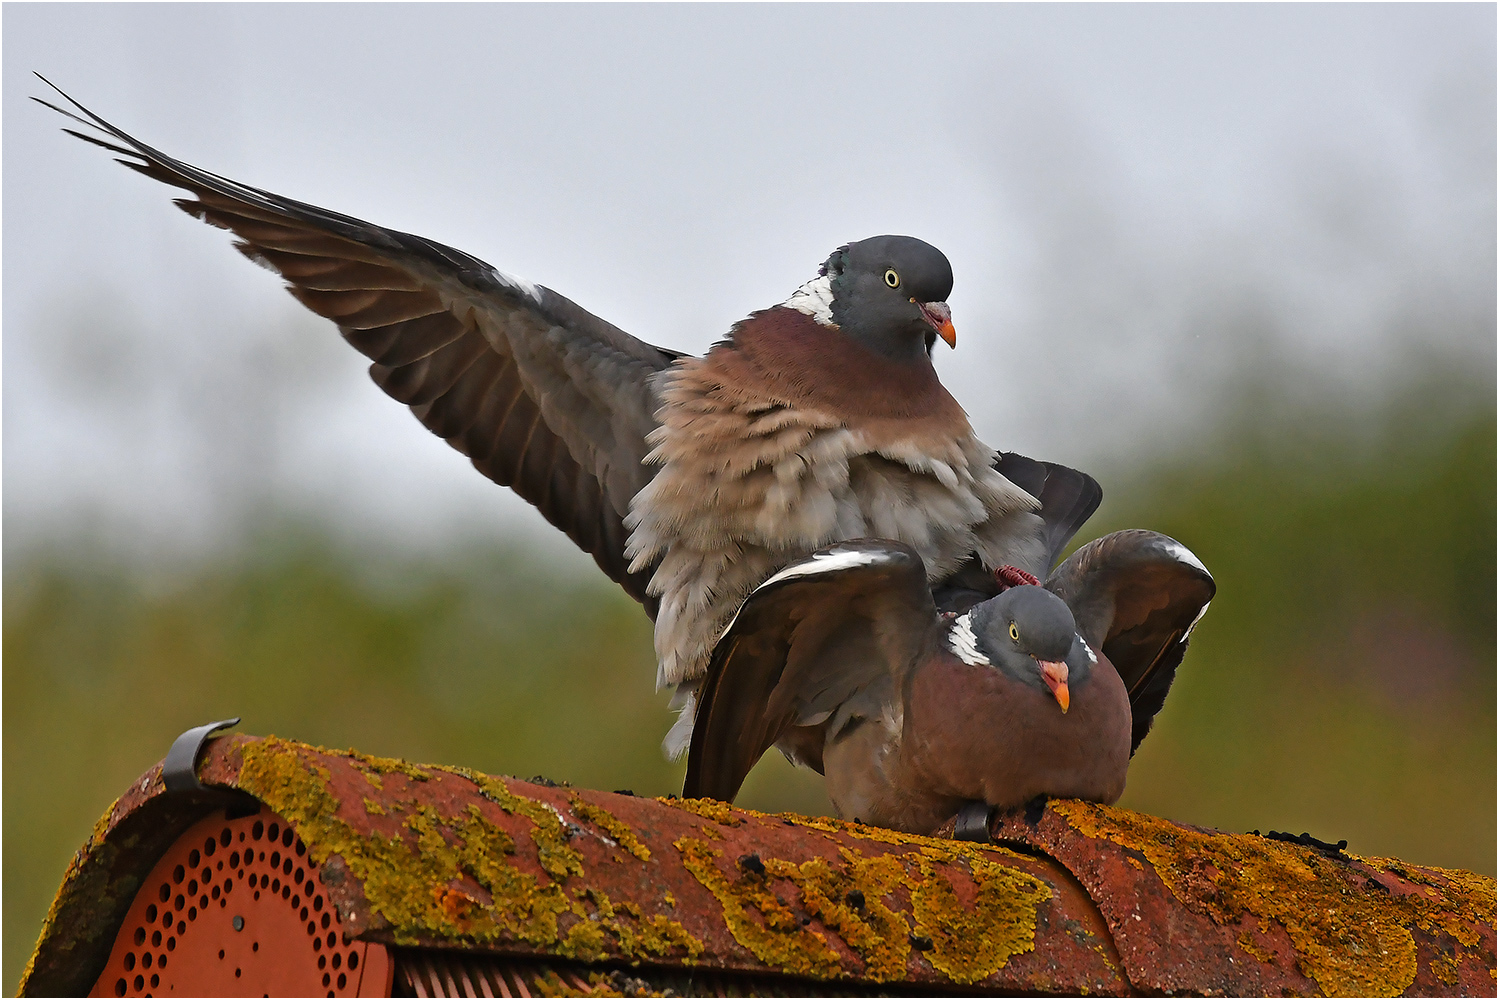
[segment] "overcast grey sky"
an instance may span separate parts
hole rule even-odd
[[[456,246],[560,292],[644,339],[698,353],[747,312],[784,299],[837,244],[883,232],[911,233],[940,246],[954,263],[957,352],[939,344],[938,368],[989,443],[1091,468],[1185,441],[1258,365],[1288,365],[1325,396],[1377,396],[1433,352],[1494,373],[1496,12],[1493,5],[831,6],[8,5],[3,8],[4,506],[7,550],[85,528],[152,548],[193,550],[222,538],[255,502],[294,506],[424,546],[484,526],[554,537],[538,516],[487,481],[366,380],[361,359],[210,228],[173,209],[169,192],[58,131],[58,117],[26,99],[45,92],[33,69],[142,140],[220,174]]]

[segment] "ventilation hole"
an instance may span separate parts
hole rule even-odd
[[[321,910],[323,906],[323,899],[320,895],[316,895],[313,899],[313,910]]]
[[[237,840],[240,842],[244,842],[246,839],[246,835],[244,831],[240,831],[237,836]]]
[[[244,869],[240,868],[237,873],[237,876],[242,879],[244,878]]]
[[[221,858],[216,864],[216,870],[222,872],[225,864]]]
[[[320,955],[318,958],[318,968],[321,970],[326,968],[327,960],[326,955]]]
[[[187,891],[187,895],[191,897],[197,894],[199,887],[196,879],[189,880]]]
[[[335,997],[335,993],[331,990],[329,990],[326,996],[330,998]]]
[[[282,871],[284,875],[291,875],[293,866],[292,860],[288,858],[283,861]],[[299,875],[297,881],[300,885],[302,881]]]
[[[174,908],[180,912],[185,907],[186,903],[184,896],[182,894],[178,894],[173,902]]]
[[[221,891],[220,887],[216,885],[211,890],[211,897],[216,900],[220,898]]]
[[[218,843],[216,838],[211,836],[205,840],[203,851],[205,856],[212,856],[216,851],[218,847]]]
[[[179,921],[176,928],[177,933],[179,936],[185,933],[186,927],[186,923],[183,921]]]
[[[233,883],[233,879],[226,879],[223,885],[223,889],[226,894],[232,889]]]
[[[150,979],[150,983],[152,988],[158,987],[159,983],[159,975],[153,974]],[[342,987],[342,984],[339,985]]]
[[[252,827],[251,834],[254,840],[260,840],[264,833],[264,826],[261,821],[256,821]]]
[[[236,968],[235,973],[235,977],[238,978],[242,976],[242,971],[240,968]]]
[[[157,910],[156,905],[152,904],[147,907],[145,916],[148,922],[154,922],[157,917]]]
[[[281,857],[279,851],[272,851],[270,859],[270,864],[272,869],[276,869],[280,867]]]
[[[305,872],[299,867],[294,874],[294,880],[299,886],[304,882]]]
[[[328,912],[324,912],[320,920],[321,926],[325,929],[329,927],[330,923],[330,916]]]
[[[227,906],[227,899],[219,899],[219,905],[223,908]]]
[[[279,892],[281,888],[281,883],[279,878],[272,881],[271,886],[271,890],[273,894]]]
[[[127,952],[124,958],[123,964],[126,971],[129,971],[134,969],[136,962],[136,955],[132,952]]]
[[[151,939],[153,947],[157,947],[161,944],[162,938],[162,934],[160,930],[154,930]]]
[[[257,861],[262,862],[266,862],[266,855],[264,851],[259,852],[257,857]]]
[[[218,957],[221,961],[225,958],[225,951],[222,949],[218,951]]]
[[[158,955],[157,964],[158,968],[164,968],[167,963],[167,957],[165,953]]]
[[[175,951],[176,940],[175,936],[168,938],[166,943],[168,951]]]
[[[333,948],[337,939],[333,932],[329,932],[326,938],[326,943],[329,948]]]
[[[337,978],[336,984],[339,989],[344,989],[347,982],[346,974],[340,973]]]
[[[278,824],[274,822],[267,827],[266,840],[269,842],[274,842],[278,840],[280,835],[280,829]]]
[[[213,875],[212,871],[209,867],[205,866],[201,873],[201,884],[206,885],[212,882]]]
[[[332,959],[332,964],[335,970],[339,969],[342,963],[342,958],[341,954],[335,953]]]
[[[321,950],[322,946],[321,936],[313,938],[313,943],[315,950]],[[309,921],[308,933],[313,936],[316,932],[315,923]]]
[[[358,951],[350,951],[348,958],[348,968],[352,970],[357,968],[359,961]]]
[[[198,912],[196,906],[191,906],[188,910],[188,920],[195,920]]]
[[[208,908],[209,898],[207,894],[200,896],[199,905],[200,908],[204,909]],[[217,888],[215,888],[215,895],[217,895]]]
[[[301,918],[304,922],[307,918],[309,913],[308,908],[302,907],[300,912]]]
[[[240,857],[238,851],[236,851],[231,853],[230,858],[230,867],[237,869],[240,863]]]
[[[171,892],[169,884],[163,883],[159,890],[159,899],[162,903],[166,903],[171,898]]]
[[[252,942],[252,952],[258,952],[258,941]]]
[[[221,831],[219,840],[222,847],[228,847],[232,839],[230,829],[226,827]]]
[[[284,847],[288,848],[292,847],[294,835],[290,828],[289,828],[284,831],[281,841]]]
[[[295,909],[301,906],[301,896],[294,895],[291,900],[292,907]]]
[[[134,979],[134,989],[139,992],[143,990],[144,986],[144,977],[141,975],[137,975]]]
[[[123,997],[129,987],[125,979],[122,978],[117,980],[115,987],[115,995]]]
[[[290,895],[291,888],[289,884],[282,887],[281,892],[283,899],[287,899]]]
[[[190,851],[188,858],[189,868],[193,869],[197,869],[201,860],[200,852],[196,849]]]
[[[313,896],[315,889],[314,883],[310,880],[308,880],[305,885],[304,889],[307,896],[309,897]]]
[[[152,953],[148,952],[144,952],[141,957],[141,966],[146,969],[150,968],[153,962],[154,957]]]
[[[253,896],[253,900],[259,900],[261,896],[260,890],[256,890]]]
[[[259,877],[259,884],[263,889],[268,887],[270,883],[270,877],[264,874]]]
[[[300,856],[304,855],[306,851],[306,846],[300,838],[296,841],[295,848],[296,854]]]
[[[186,873],[184,867],[179,864],[174,868],[172,876],[172,881],[179,884],[184,880]]]
[[[145,941],[145,931],[143,927],[138,927],[135,931],[133,936],[134,944],[139,947]]]
[[[335,909],[332,913],[333,913],[335,918],[341,925],[342,922],[342,918]]]
[[[173,913],[170,911],[163,912],[162,925],[164,929],[171,929],[173,922]]]
[[[331,977],[329,973],[325,972],[322,977],[322,982],[323,986],[327,987],[331,981]],[[137,981],[141,980],[138,976]]]

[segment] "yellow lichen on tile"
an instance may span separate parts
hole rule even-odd
[[[576,793],[569,793],[570,806],[575,816],[604,830],[610,838],[625,848],[640,861],[649,861],[652,853],[640,840],[631,827],[608,810],[600,805],[585,800]]]
[[[1253,836],[1197,831],[1132,811],[1069,800],[1053,800],[1049,806],[1085,836],[1105,839],[1142,853],[1177,900],[1221,923],[1233,923],[1246,913],[1277,921],[1285,928],[1297,954],[1299,969],[1330,996],[1396,996],[1415,983],[1418,951],[1409,928],[1446,932],[1464,946],[1478,943],[1474,923],[1494,923],[1495,881],[1469,873],[1429,870],[1447,883],[1439,900],[1416,894],[1391,894],[1351,889],[1343,863],[1292,844]],[[1193,894],[1188,883],[1201,877],[1207,866],[1236,878],[1219,880],[1213,895]],[[1390,865],[1402,877],[1437,885],[1428,875]],[[1378,867],[1381,860],[1365,860]]]
[[[973,907],[960,906],[953,885],[924,858],[920,865],[922,881],[913,886],[911,894],[917,934],[930,938],[934,948],[926,955],[929,962],[958,984],[971,984],[987,978],[1005,966],[1011,957],[1034,949],[1038,907],[1052,896],[1052,890],[1041,880],[1029,873],[972,855],[965,860],[979,891]]]

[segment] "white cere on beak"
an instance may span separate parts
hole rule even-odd
[[[972,666],[993,666],[991,661],[980,652],[972,626],[970,614],[965,613],[954,620],[948,638],[950,649],[963,663]]]
[[[782,305],[802,312],[824,326],[834,326],[831,310],[833,295],[831,288],[831,275],[821,275],[801,285]]]

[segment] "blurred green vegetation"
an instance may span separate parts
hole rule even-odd
[[[85,546],[27,552],[6,561],[4,604],[4,979],[16,983],[68,859],[115,797],[192,724],[242,714],[246,731],[523,776],[543,774],[584,786],[662,794],[676,789],[682,768],[662,760],[657,744],[673,718],[652,688],[654,669],[648,620],[611,583],[525,550],[478,544],[423,558],[341,547],[319,530],[282,524],[264,529],[243,555],[188,571],[142,573]],[[1354,420],[1247,400],[1245,414],[1198,452],[1100,476],[1109,499],[1083,537],[1134,524],[1164,531],[1189,545],[1215,573],[1219,588],[1158,723],[1134,762],[1124,805],[1195,823],[1237,830],[1274,828],[1349,840],[1352,852],[1496,872],[1495,561],[1495,408],[1492,388],[1466,393],[1419,388],[1398,404]],[[771,755],[756,771],[740,803],[765,809],[826,810],[819,780]]]

